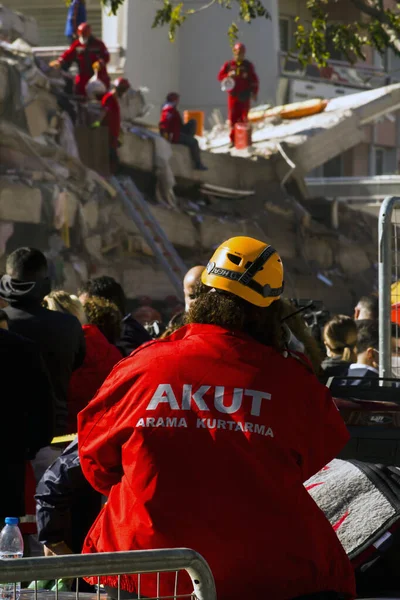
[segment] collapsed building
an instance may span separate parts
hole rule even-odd
[[[209,171],[202,173],[193,170],[187,147],[169,144],[144,123],[145,97],[141,91],[132,91],[122,108],[124,138],[119,152],[123,176],[134,181],[152,214],[186,266],[205,263],[213,250],[221,241],[235,235],[247,235],[264,239],[276,247],[284,260],[287,297],[320,299],[333,311],[349,311],[359,296],[372,290],[376,281],[377,243],[377,218],[311,195],[304,178],[313,169],[362,141],[365,125],[400,108],[400,84],[332,99],[321,112],[307,117],[286,119],[278,114],[261,118],[253,130],[253,146],[245,151],[229,151],[226,129],[220,122],[203,141],[203,160]],[[45,251],[51,265],[54,284],[72,292],[91,275],[110,274],[120,281],[130,299],[146,296],[158,303],[181,292],[171,279],[109,177],[107,139],[103,128],[91,129],[87,123],[91,107],[80,107],[64,95],[65,80],[36,54],[20,25],[15,41],[0,41],[0,272],[4,269],[5,255],[21,245],[35,246]],[[71,106],[78,116],[74,125],[70,113]],[[33,24],[29,21],[31,40]]]

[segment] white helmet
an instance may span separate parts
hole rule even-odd
[[[107,89],[105,85],[102,81],[98,79],[96,75],[90,79],[86,87],[86,93],[89,99],[94,99],[96,96],[101,95],[106,93]]]

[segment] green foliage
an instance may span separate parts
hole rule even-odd
[[[385,8],[384,0],[306,0],[309,17],[303,21],[297,18],[297,29],[295,35],[295,50],[303,64],[314,63],[323,66],[330,57],[331,48],[341,51],[346,59],[351,62],[365,60],[365,46],[371,46],[383,55],[389,47],[400,56],[400,2],[396,2],[394,8]],[[258,18],[271,18],[262,0],[206,0],[197,8],[189,8],[186,0],[163,0],[162,6],[158,8],[159,3],[155,3],[155,14],[153,27],[167,27],[170,41],[174,41],[178,30],[188,18],[215,5],[225,9],[238,8],[238,22],[232,22],[227,33],[229,39],[232,45],[238,38],[240,23],[251,23]],[[112,14],[116,13],[125,0],[98,0]],[[343,9],[343,20],[337,21],[330,17],[330,8],[339,3]],[[359,12],[356,20],[350,20],[346,18],[347,9],[355,9]]]
[[[177,3],[172,0],[163,0],[163,6],[156,10],[153,27],[167,26],[170,40],[174,41],[178,29],[185,21],[188,17],[192,16],[217,4],[226,9],[231,9],[236,5],[239,10],[239,20],[250,24],[254,19],[262,17],[267,18],[271,17],[263,4],[262,0],[210,0],[199,7],[195,9],[191,8],[186,8],[184,1]],[[238,37],[239,27],[237,23],[233,22],[230,26],[227,33],[232,45]]]
[[[123,5],[125,0],[100,0],[103,6],[109,14],[116,14],[119,8]]]
[[[313,62],[321,66],[325,65],[327,60],[330,56],[329,48],[333,48],[343,53],[345,59],[352,63],[365,60],[365,47],[370,46],[383,55],[389,47],[400,56],[400,45],[398,41],[400,37],[400,3],[396,3],[398,9],[391,9],[385,8],[382,0],[346,0],[346,5],[341,1],[342,7],[355,8],[359,11],[359,18],[355,21],[346,21],[346,12],[343,13],[344,21],[336,21],[331,18],[329,12],[330,6],[337,4],[339,0],[307,0],[307,7],[309,11],[311,20],[303,24],[297,19],[296,44],[296,49],[303,64]]]

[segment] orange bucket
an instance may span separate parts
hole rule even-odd
[[[245,149],[252,145],[252,127],[250,123],[236,123],[234,129],[234,133],[235,149]]]
[[[184,119],[184,123],[186,123],[193,119],[194,120],[196,121],[196,134],[197,136],[201,136],[203,135],[204,125],[204,112],[202,111],[198,111],[186,110],[183,114]]]

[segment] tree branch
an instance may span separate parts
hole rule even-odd
[[[351,3],[362,12],[368,15],[372,18],[377,20],[382,21],[386,16],[383,11],[376,8],[369,3],[366,3],[362,0],[350,0]]]
[[[191,15],[196,14],[211,7],[212,6],[217,3],[217,0],[211,0],[208,3],[196,9],[191,9],[187,11],[186,12]]]

